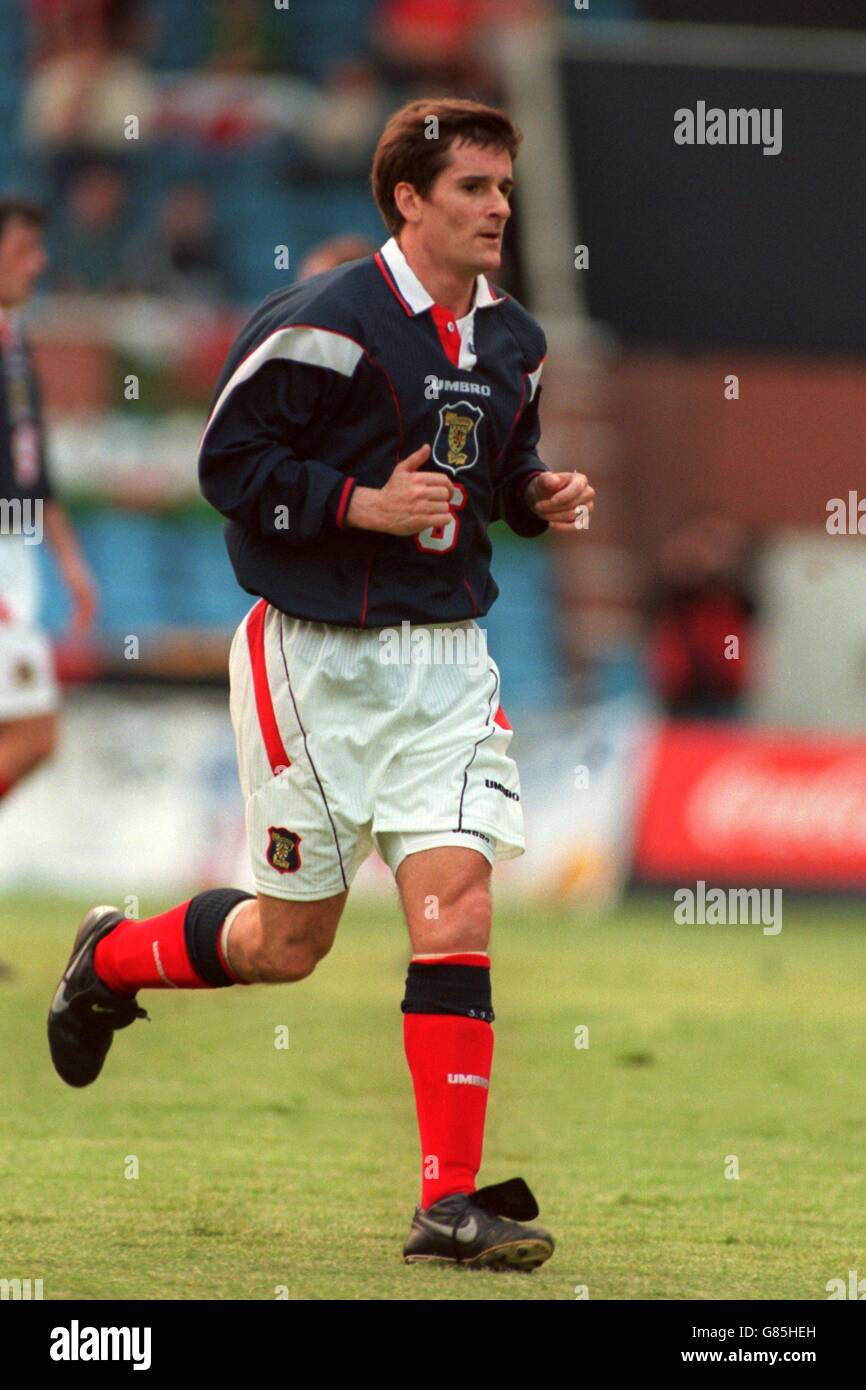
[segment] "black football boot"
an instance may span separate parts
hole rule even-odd
[[[48,1018],[48,1037],[53,1064],[60,1077],[70,1086],[81,1087],[91,1084],[100,1073],[115,1032],[148,1015],[137,1003],[134,996],[120,995],[108,987],[96,974],[93,963],[95,945],[124,919],[123,914],[109,905],[92,908],[85,916],[78,929],[68,964],[54,996]]]
[[[471,1194],[451,1194],[425,1209],[417,1208],[403,1254],[405,1263],[432,1261],[458,1264],[477,1269],[531,1271],[549,1259],[554,1249],[554,1239],[545,1228],[521,1224],[533,1220],[540,1214],[537,1203],[523,1179],[517,1178],[483,1188]]]

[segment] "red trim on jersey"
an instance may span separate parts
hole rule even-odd
[[[444,352],[454,366],[459,367],[461,339],[454,317],[449,310],[438,304],[433,304],[431,314]],[[451,323],[451,332],[447,330]]]
[[[464,574],[463,579],[463,583],[468,593],[473,606],[473,614],[477,615],[479,611],[477,602],[466,575]]]
[[[345,512],[347,509],[351,491],[356,480],[353,476],[347,478],[342,490],[336,516],[336,526],[341,529],[344,525]]]
[[[513,730],[500,704],[494,715],[494,722],[504,729],[509,730]]]
[[[264,634],[268,603],[263,598],[252,610],[247,621],[247,637],[252,669],[255,701],[261,731],[270,766],[275,775],[291,765],[278,728],[267,675]]]
[[[13,615],[12,611],[0,596],[0,622],[12,622],[13,619]]]
[[[514,434],[518,422],[523,411],[526,397],[526,385],[528,378],[527,374],[521,374],[521,396],[519,405],[508,432],[504,443],[496,458],[497,463],[501,460]]]
[[[384,279],[406,314],[410,317],[416,317],[411,307],[400,292],[389,268],[380,253],[376,252],[374,255],[374,260]]]
[[[361,614],[360,619],[360,626],[365,627],[368,606],[369,586],[371,573],[376,554],[375,549],[369,558],[365,578],[363,593]]]

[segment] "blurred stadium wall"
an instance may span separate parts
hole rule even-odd
[[[592,526],[574,545],[553,537],[529,546],[496,527],[494,568],[502,593],[487,622],[521,766],[531,853],[500,871],[515,889],[609,902],[631,876],[676,883],[710,865],[717,878],[856,889],[866,884],[866,575],[862,532],[828,532],[831,500],[863,496],[864,214],[863,164],[866,15],[855,5],[779,3],[763,27],[751,25],[748,5],[593,0],[588,10],[542,0],[413,5],[395,0],[295,0],[286,12],[257,3],[39,1],[0,10],[4,66],[0,102],[9,139],[0,151],[0,186],[43,195],[51,210],[52,269],[30,316],[50,417],[54,468],[103,589],[100,631],[86,647],[63,641],[64,601],[47,565],[46,615],[69,694],[62,755],[2,810],[0,886],[51,881],[32,829],[52,814],[79,826],[69,857],[72,879],[95,886],[108,863],[153,891],[245,873],[224,683],[228,640],[247,606],[223,553],[220,523],[196,494],[195,449],[214,378],[249,305],[293,276],[314,245],[344,232],[385,239],[366,184],[370,154],[385,114],[410,95],[445,90],[505,102],[527,134],[503,285],[540,317],[551,344],[543,397],[543,454],[550,467],[585,470],[600,494]],[[675,111],[704,108],[782,111],[782,149],[675,142]],[[734,613],[742,650],[713,676],[695,634],[719,645],[712,613]],[[729,806],[747,807],[753,858],[724,817]],[[129,634],[140,638],[138,659],[125,658]]]

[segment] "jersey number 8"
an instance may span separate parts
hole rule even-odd
[[[452,519],[444,526],[429,527],[419,533],[415,538],[416,544],[421,551],[439,553],[450,551],[456,546],[460,520],[456,514],[465,506],[467,499],[466,489],[459,483],[453,482],[449,503]]]

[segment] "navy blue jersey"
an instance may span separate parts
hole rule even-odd
[[[536,536],[548,528],[522,500],[527,484],[544,466],[538,457],[540,375],[546,347],[542,329],[521,306],[477,277],[473,307],[459,322],[431,299],[393,239],[376,255],[338,267],[270,296],[249,320],[230,352],[216,390],[199,455],[199,477],[204,496],[227,518],[226,543],[239,584],[292,617],[358,627],[464,620],[486,614],[499,592],[490,571],[489,523],[501,517],[521,536]],[[395,536],[345,526],[354,486],[384,487],[397,463],[427,442],[433,451],[424,468],[439,471],[452,482],[451,523],[411,536]]]
[[[30,352],[15,319],[0,310],[0,500],[51,499],[53,493],[46,467],[40,395]]]

